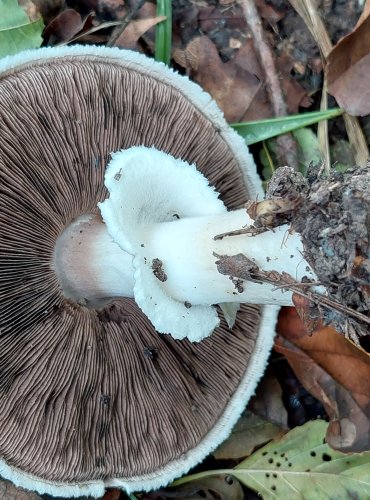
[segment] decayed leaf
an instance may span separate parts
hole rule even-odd
[[[367,354],[356,347],[330,327],[319,328],[312,336],[308,336],[304,326],[292,308],[284,308],[284,314],[279,318],[278,331],[281,336],[276,339],[275,349],[285,356],[303,386],[323,404],[330,419],[326,440],[331,446],[342,451],[361,451],[370,449],[370,359]]]
[[[275,375],[273,375],[271,370],[268,368],[262,379],[258,385],[256,395],[252,397],[248,405],[248,409],[263,420],[269,422],[282,429],[288,429],[288,416],[282,400],[282,389]]]
[[[360,16],[356,25],[357,28],[370,14],[370,0],[366,0],[362,10],[361,16]]]
[[[240,419],[234,428],[232,433],[227,440],[218,447],[213,454],[216,459],[239,459],[249,456],[256,448],[285,433],[280,427],[257,416],[250,412],[246,412]]]
[[[105,493],[102,500],[119,500],[122,494],[122,491],[119,489],[108,489]]]
[[[23,50],[39,47],[43,41],[41,35],[43,28],[43,22],[41,18],[36,21],[31,22],[22,8],[18,5],[17,0],[0,0],[0,57],[14,54]]]
[[[124,0],[84,0],[88,5],[89,3],[94,10],[97,6],[99,10],[104,16],[104,20],[109,19],[115,20],[119,20],[123,18],[127,11],[127,2]],[[95,7],[94,3],[98,4]]]
[[[41,500],[40,496],[33,492],[27,491],[23,489],[15,487],[10,481],[0,480],[0,499],[5,500]]]
[[[223,111],[227,120],[233,122],[239,121],[245,113],[256,94],[260,86],[260,82],[258,78],[249,72],[230,62],[224,64],[221,60],[216,47],[210,39],[205,36],[194,38],[183,51],[178,50],[174,52],[174,58],[178,64],[189,69],[192,78],[200,84],[206,91],[210,93]]]
[[[211,94],[223,111],[227,120],[231,122],[257,120],[273,116],[273,112],[268,98],[263,80],[264,74],[259,63],[251,40],[244,43],[236,53],[234,58],[225,63],[221,59],[214,43],[205,35],[192,40],[184,50],[177,49],[173,50],[173,57],[177,63],[186,69],[192,78]],[[288,111],[292,113],[298,113],[298,106],[309,106],[311,102],[305,91],[290,75],[292,67],[292,62],[286,58],[281,58],[276,62],[286,96]]]
[[[370,452],[349,455],[330,449],[323,439],[327,428],[328,424],[320,419],[295,428],[278,441],[272,442],[260,449],[233,469],[208,471],[183,477],[172,484],[177,487],[185,484],[193,485],[195,480],[200,484],[206,477],[211,478],[221,473],[228,473],[245,485],[255,490],[266,500],[270,499],[299,498],[307,500],[327,499],[344,500],[351,498],[367,498],[370,486]]]
[[[324,24],[324,22],[319,13],[317,7],[317,2],[310,0],[289,0],[292,5],[304,21],[318,45],[324,59],[326,60],[332,48],[332,44]],[[357,119],[348,115],[344,115],[344,120],[347,132],[348,138],[356,158],[356,165],[366,165],[369,153],[365,138],[360,125]],[[328,156],[328,143],[326,131],[326,125],[325,122],[319,125],[318,130],[319,138],[323,148],[324,156]],[[322,101],[320,108],[325,110],[326,101],[324,91]],[[327,86],[327,80],[324,83],[324,90]]]
[[[292,300],[296,310],[287,308],[281,311],[283,318],[282,334],[290,341],[293,334],[297,339],[298,338],[314,332],[322,326],[321,317],[316,305],[309,301],[309,299],[293,292]],[[298,313],[299,318],[296,317]]]
[[[78,33],[85,29],[89,29],[92,25],[93,14],[89,14],[88,16],[82,17],[80,13],[70,7],[61,12],[54,18],[50,22],[45,28],[44,33],[44,38],[47,43],[52,44],[64,42],[68,42],[74,38]]]
[[[286,56],[281,56],[276,59],[276,64],[281,80],[281,84],[284,91],[288,113],[293,114],[298,113],[298,107],[309,107],[312,103],[306,92],[291,75],[293,67],[293,60]],[[249,40],[239,49],[232,61],[233,64],[257,76],[262,82],[264,78],[264,73],[257,59],[252,40]],[[247,122],[260,119],[273,117],[273,112],[267,94],[265,85],[261,85],[256,95],[248,109],[241,119]]]
[[[158,24],[158,23],[163,21],[167,18],[164,16],[158,16],[150,18],[142,19],[130,22],[121,35],[114,44],[121,48],[132,49],[136,49],[139,38],[151,28]]]
[[[32,0],[18,0],[18,5],[22,7],[26,14],[29,20],[29,21],[34,22],[39,20],[42,16],[40,12],[40,6],[36,4],[37,2],[38,1],[33,2]]]
[[[323,438],[328,424],[323,421],[313,421],[292,430],[277,442],[270,443],[253,454],[234,469],[234,475],[239,481],[258,492],[264,499],[277,498],[303,498],[307,500],[315,500],[325,498],[332,498],[338,500],[352,498],[368,498],[370,483],[370,453],[346,455],[330,449],[328,445],[323,443]]]
[[[357,28],[339,42],[333,49],[328,56],[326,74],[328,86],[328,90],[336,99],[339,105],[351,115],[360,116],[370,114],[370,89],[368,83],[370,76],[370,39],[369,35],[370,25],[370,16],[368,16]]]

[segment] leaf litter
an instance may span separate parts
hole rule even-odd
[[[312,336],[307,335],[306,325],[300,319],[294,309],[284,308],[279,318],[278,329],[279,335],[275,342],[275,350],[286,358],[304,387],[323,404],[330,422],[326,436],[326,441],[334,448],[347,452],[351,451],[358,452],[370,449],[370,367],[368,354],[360,350],[345,339],[332,328],[317,324]]]
[[[369,449],[368,437],[369,421],[369,359],[366,353],[350,343],[332,329],[319,324],[312,315],[312,306],[307,302],[300,306],[301,315],[305,311],[305,326],[311,326],[309,336],[303,325],[293,327],[287,313],[281,317],[275,349],[279,356],[282,352],[292,366],[301,384],[323,403],[329,420],[329,426],[321,421],[297,428],[261,449],[263,441],[286,431],[288,414],[282,406],[282,394],[274,377],[269,376],[261,382],[262,392],[250,402],[249,411],[236,429],[242,441],[243,428],[251,438],[248,420],[256,434],[241,452],[231,443],[229,452],[224,449],[222,459],[231,462],[249,455],[248,459],[240,463],[231,483],[229,473],[199,480],[197,488],[181,492],[178,485],[172,497],[163,491],[146,495],[138,494],[136,498],[214,498],[213,491],[221,498],[240,498],[240,483],[255,488],[266,498],[299,492],[306,498],[317,498],[323,490],[337,498],[346,498],[350,495],[362,495],[359,478],[369,487],[368,468],[369,460],[368,453],[345,455],[333,451],[321,441],[325,433],[327,442],[338,449],[359,451]],[[264,71],[254,47],[248,27],[239,4],[230,0],[221,0],[215,4],[210,2],[178,0],[174,3],[173,46],[172,56],[175,66],[198,82],[213,95],[230,121],[268,118],[273,116],[273,106],[267,93]],[[154,26],[159,20],[155,15],[155,6],[149,2],[139,2],[136,10],[132,3],[119,0],[82,0],[71,3],[63,0],[24,1],[29,17],[41,14],[45,23],[44,46],[72,40],[78,33],[84,43],[108,43],[112,38],[111,22],[126,22],[128,26],[119,39],[118,45],[152,55],[155,45]],[[300,108],[310,106],[322,84],[322,61],[319,50],[286,0],[255,0],[268,41],[273,49],[277,70],[289,114],[298,112]],[[363,29],[360,24],[351,35],[353,40],[340,42],[329,56],[328,87],[341,100],[340,91],[353,107],[355,103],[362,110],[358,94],[349,95],[356,89],[360,66],[367,71]],[[345,2],[346,16],[339,10],[341,2],[318,2],[334,42],[351,30],[356,19],[358,1]],[[367,256],[356,248],[349,274],[364,288],[363,294],[368,294],[366,286]],[[348,49],[355,51],[351,66],[343,65],[343,56]],[[104,498],[123,499],[123,493],[111,489]],[[259,466],[261,471],[250,480],[244,470]],[[319,473],[331,474],[333,481],[322,484]],[[295,481],[290,479],[292,467],[298,467]],[[366,27],[369,5],[367,1],[363,22]],[[367,330],[360,340],[366,347]],[[357,47],[363,45],[364,58]],[[30,492],[23,498],[34,498]],[[355,340],[359,337],[348,335]]]
[[[288,432],[285,436],[277,441],[273,441],[261,448],[232,469],[223,469],[190,475],[174,482],[174,486],[178,487],[188,483],[222,473],[227,473],[238,480],[242,484],[258,492],[263,499],[282,498],[300,498],[315,500],[319,498],[332,498],[345,500],[349,498],[366,498],[369,490],[370,476],[369,460],[370,452],[354,455],[348,455],[331,449],[323,439],[328,424],[321,420],[309,422]],[[162,498],[178,498],[174,495]],[[150,495],[144,498],[151,499]]]

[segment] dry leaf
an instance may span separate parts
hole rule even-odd
[[[207,34],[216,30],[228,29],[239,30],[242,32],[247,32],[247,25],[241,9],[235,0],[219,0],[219,7],[211,6],[206,6],[199,9],[198,22],[202,33]],[[258,9],[261,17],[266,23],[273,26],[285,16],[285,12],[279,10],[269,2],[265,0],[255,0]],[[228,4],[234,4],[232,8],[226,9],[221,7]]]
[[[321,322],[320,313],[315,304],[305,297],[297,294],[298,293],[293,293],[292,300],[297,312],[303,323],[304,327],[306,333],[310,334],[317,330],[321,326]],[[303,332],[299,332],[302,337],[305,333]],[[298,332],[294,333],[297,334]]]
[[[51,45],[58,43],[68,42],[84,29],[88,29],[92,27],[93,14],[90,14],[86,17],[82,17],[80,13],[73,9],[67,8],[50,21],[50,23],[45,27],[43,35],[45,42]]]
[[[131,21],[120,36],[115,43],[115,46],[122,48],[134,50],[138,49],[137,44],[140,37],[143,35],[150,29],[159,23],[166,19],[166,16],[157,16],[155,17]]]
[[[281,76],[281,81],[288,112],[292,114],[298,113],[298,107],[309,107],[312,102],[307,93],[296,81],[290,74],[294,64],[293,60],[287,56],[282,56],[276,59],[277,70]],[[263,81],[263,72],[255,54],[252,40],[248,40],[237,52],[233,60],[233,64],[257,76],[262,83]],[[248,109],[242,118],[242,121],[249,121],[273,117],[273,112],[266,92],[265,85],[261,85],[256,94]]]
[[[239,30],[245,32],[246,28],[246,23],[241,14],[237,15],[237,6],[235,10],[226,10],[222,7],[207,6],[199,9],[198,19],[199,27],[202,33],[206,35],[217,32],[221,32],[225,29]]]
[[[259,63],[251,40],[244,43],[236,53],[234,58],[225,63],[222,62],[215,44],[206,35],[194,39],[188,44],[185,50],[175,49],[172,55],[178,64],[187,69],[188,74],[211,94],[225,114],[226,119],[230,122],[247,121],[268,118],[274,115],[263,83],[264,74]],[[299,106],[309,106],[311,102],[306,92],[290,75],[293,61],[282,56],[277,62],[279,72],[282,76],[282,84],[286,98],[288,111],[297,114]]]
[[[286,13],[282,9],[281,11],[275,6],[271,4],[274,2],[263,0],[255,0],[256,5],[260,15],[262,19],[263,19],[269,24],[273,26],[284,18]]]
[[[288,416],[282,400],[282,390],[277,378],[273,375],[271,370],[268,369],[258,385],[256,395],[252,397],[248,405],[249,410],[262,419],[272,423],[283,429],[288,429]]]
[[[90,0],[90,2],[97,3],[97,9],[100,13],[104,14],[104,20],[118,20],[122,19],[125,15],[127,11],[127,2],[124,0]],[[84,0],[85,3],[88,0]]]
[[[8,481],[0,480],[0,499],[3,500],[41,500],[41,497],[36,493],[24,490],[25,489],[18,488]]]
[[[360,24],[362,24],[366,18],[370,15],[370,0],[366,0],[365,4],[362,11],[361,16],[360,16],[356,25],[356,29]]]
[[[189,43],[184,51],[176,51],[174,55],[176,62],[189,70],[192,77],[197,82],[208,92],[212,95],[224,113],[227,121],[234,122],[238,122],[245,113],[256,94],[260,86],[259,78],[239,67],[231,61],[224,63],[221,60],[216,47],[212,41],[206,36],[202,36],[194,39]]]
[[[311,336],[306,335],[304,326],[293,308],[285,308],[279,319],[278,330],[280,337],[276,339],[275,349],[285,356],[303,386],[313,395],[322,402],[330,419],[330,423],[326,438],[328,443],[333,447],[342,451],[361,451],[370,450],[370,358],[362,351],[358,349],[330,327],[325,327],[318,330]]]
[[[107,489],[102,499],[103,500],[119,500],[122,494],[122,491],[119,489]]]
[[[327,61],[326,75],[329,93],[335,97],[339,105],[351,115],[362,116],[370,114],[370,89],[368,82],[370,75],[370,39],[369,35],[370,27],[370,16],[368,16],[355,30],[338,42],[329,55]]]
[[[235,426],[232,433],[227,440],[218,447],[213,454],[217,460],[235,460],[247,457],[257,448],[265,444],[271,440],[279,437],[286,433],[281,427],[265,420],[248,411],[246,411],[239,420]]]

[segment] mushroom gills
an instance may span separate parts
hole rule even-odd
[[[155,147],[194,164],[218,189],[226,206],[235,208],[263,193],[253,159],[242,139],[227,124],[212,98],[189,79],[138,53],[114,48],[78,45],[37,49],[0,60],[0,129],[1,135],[0,194],[1,241],[0,376],[0,474],[20,486],[57,496],[103,496],[106,487],[120,487],[129,492],[161,488],[194,467],[225,439],[249,400],[266,365],[273,340],[277,306],[242,305],[231,336],[223,320],[211,337],[195,344],[159,334],[132,298],[118,298],[135,294],[133,255],[119,248],[97,215],[97,204],[108,196],[103,180],[110,153],[139,144]],[[163,292],[168,277],[164,258],[154,254],[148,271]],[[213,308],[192,304],[188,301],[182,305],[185,313],[204,307],[212,311],[212,321],[218,321]],[[166,222],[184,215],[176,209],[169,213]],[[211,215],[215,212],[193,212],[186,216]],[[227,211],[218,200],[220,214]],[[148,358],[148,350],[158,354]]]

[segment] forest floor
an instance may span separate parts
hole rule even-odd
[[[363,4],[357,0],[322,0],[306,3],[312,5],[326,30],[326,35],[314,33],[288,0],[255,0],[258,18],[269,53],[257,43],[253,22],[246,14],[246,4],[254,2],[227,0],[173,0],[172,5],[173,23],[171,65],[181,73],[187,75],[212,95],[230,123],[253,121],[317,110],[322,106],[325,63],[325,42],[335,44],[354,29],[363,10]],[[196,471],[232,468],[272,438],[277,439],[289,429],[314,419],[322,419],[342,423],[350,419],[355,428],[352,451],[369,451],[370,444],[367,437],[370,429],[370,336],[363,334],[358,345],[339,334],[328,324],[316,324],[309,329],[306,323],[307,303],[298,300],[296,308],[283,308],[280,315],[277,338],[267,371],[234,434],[230,440],[198,467]],[[155,2],[130,0],[21,0],[28,13],[41,13],[45,24],[43,45],[54,45],[73,42],[112,45],[139,51],[152,57],[155,50],[155,27],[161,19],[157,16]],[[310,163],[319,163],[323,157],[323,144],[327,145],[327,160],[340,171],[367,159],[366,147],[370,142],[370,122],[367,117],[359,119],[363,137],[358,139],[365,151],[361,157],[353,146],[354,139],[348,136],[344,120],[340,117],[329,122],[325,140],[319,137],[316,125],[300,133],[290,135],[286,141],[272,139],[254,144],[251,148],[262,177],[266,182],[277,167],[288,164],[305,174]],[[135,498],[146,500],[179,499],[222,499],[259,498],[257,494],[244,486],[226,485],[224,481],[206,479],[190,490],[181,486],[156,492],[135,494]],[[4,481],[2,498],[37,499],[37,495],[19,490]],[[341,450],[341,437],[332,425],[325,439]],[[103,500],[115,500],[127,498],[120,490],[108,490]],[[272,68],[264,64],[270,52],[274,64]],[[328,95],[328,108],[337,106],[335,99]],[[278,97],[271,82],[275,77],[278,87]],[[122,20],[128,21],[122,30]]]

